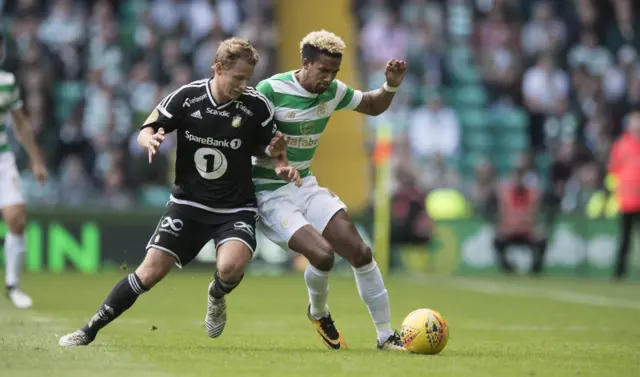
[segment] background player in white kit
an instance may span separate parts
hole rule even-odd
[[[20,281],[20,271],[23,264],[25,248],[24,230],[26,221],[26,214],[18,170],[15,165],[15,159],[8,143],[8,121],[10,115],[13,122],[13,130],[16,137],[25,148],[31,160],[34,175],[40,182],[44,182],[48,174],[46,167],[34,137],[28,120],[22,109],[23,106],[15,76],[8,72],[0,71],[0,210],[8,228],[5,236],[4,247],[6,296],[11,300],[16,307],[25,309],[31,307],[32,301],[30,297],[22,291],[19,285]],[[4,58],[4,37],[0,34],[0,60]]]
[[[278,74],[257,84],[257,89],[273,103],[277,127],[288,140],[287,154],[290,164],[298,169],[303,183],[300,188],[288,184],[278,177],[269,159],[258,159],[253,175],[259,207],[260,220],[265,236],[275,243],[304,255],[310,262],[304,274],[310,301],[307,314],[325,345],[333,349],[346,348],[346,343],[334,324],[327,305],[329,281],[329,272],[333,266],[335,251],[352,265],[359,294],[368,308],[377,331],[377,349],[404,350],[399,336],[391,329],[389,297],[379,269],[368,246],[364,243],[347,213],[345,204],[329,190],[320,186],[309,170],[320,137],[334,110],[352,110],[375,117],[387,110],[404,77],[407,63],[393,59],[388,62],[385,71],[386,81],[382,88],[364,93],[353,89],[336,79],[345,48],[344,41],[334,34],[323,30],[310,33],[300,43],[303,67],[299,70]]]

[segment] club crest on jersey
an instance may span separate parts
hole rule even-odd
[[[242,118],[241,116],[234,116],[231,123],[234,128],[238,128],[241,124]]]
[[[323,104],[318,105],[317,110],[318,116],[322,117],[326,117],[328,114],[329,113],[328,109],[328,105],[325,103],[321,103]]]
[[[302,135],[309,135],[313,133],[314,129],[314,125],[313,121],[305,120],[300,123],[300,131]]]

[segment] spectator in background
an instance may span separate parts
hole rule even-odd
[[[569,101],[563,99],[557,101],[553,106],[553,111],[545,120],[544,124],[545,142],[545,146],[552,155],[564,142],[576,140],[580,137],[581,131],[581,120],[576,113],[569,108]]]
[[[408,132],[412,152],[414,158],[419,161],[425,161],[436,155],[444,156],[445,158],[453,156],[457,151],[460,143],[460,126],[458,118],[452,109],[443,106],[441,98],[439,94],[432,94],[427,96],[424,106],[420,107],[413,112]]]
[[[413,169],[407,165],[400,165],[396,171],[396,180],[398,184],[397,188],[391,199],[391,244],[425,244],[429,242],[433,225],[426,212],[425,205],[426,192],[419,187],[415,178]]]
[[[612,65],[613,61],[611,54],[603,45],[599,44],[598,38],[596,34],[593,30],[584,30],[581,34],[579,44],[575,46],[569,51],[568,58],[569,67],[572,69],[583,66],[587,68],[588,72],[593,75],[600,76]]]
[[[620,242],[614,274],[615,278],[621,279],[626,276],[631,235],[633,225],[640,220],[640,172],[639,168],[640,164],[640,107],[636,107],[631,110],[628,119],[628,125],[627,130],[622,137],[615,142],[609,162],[609,171],[616,179],[616,195],[621,213],[620,218],[620,231],[619,242]]]
[[[528,187],[525,182],[525,170],[520,167],[517,167],[512,178],[500,187],[498,191],[498,217],[496,233],[494,244],[502,271],[506,273],[514,273],[514,268],[508,259],[506,254],[508,246],[519,245],[531,247],[534,255],[531,273],[535,275],[542,273],[547,241],[542,229],[537,224],[541,204],[538,190],[532,187]]]
[[[527,70],[523,79],[522,89],[525,107],[530,112],[530,124],[531,146],[538,149],[543,147],[544,139],[544,122],[545,118],[553,113],[554,104],[558,101],[567,100],[569,96],[569,80],[567,74],[555,65],[553,57],[548,54],[544,54],[538,60],[536,65]]]
[[[489,36],[485,36],[486,42],[482,47],[480,54],[480,63],[485,83],[489,91],[491,91],[494,99],[506,95],[514,98],[518,98],[519,83],[523,64],[521,52],[518,43],[517,34],[511,26],[501,19],[492,26],[490,35],[485,29],[485,31]],[[494,11],[490,15],[496,14],[500,15],[500,12]]]
[[[566,24],[556,17],[552,4],[548,1],[538,1],[534,7],[534,15],[532,20],[526,23],[523,29],[521,45],[526,58],[533,60],[537,56],[543,53],[550,52],[555,53],[563,48],[566,41]]]
[[[560,142],[556,151],[550,170],[550,186],[549,203],[551,208],[554,209],[559,208],[562,200],[565,194],[567,184],[574,175],[577,168],[577,158],[576,143],[572,140]]]
[[[488,221],[495,221],[497,205],[497,187],[494,169],[489,160],[484,157],[476,167],[473,181],[471,182],[467,191],[467,197],[470,201],[475,214]]]
[[[409,32],[406,25],[402,24],[398,11],[389,9],[387,11],[369,20],[365,25],[361,33],[360,40],[364,60],[379,66],[385,64],[392,58],[407,60],[407,43],[409,39]],[[379,47],[384,45],[384,49]]]

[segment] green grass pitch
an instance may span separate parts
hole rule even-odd
[[[35,307],[27,311],[16,310],[5,300],[0,300],[0,377],[44,377],[233,376],[283,377],[288,376],[450,376],[497,377],[638,376],[640,368],[640,285],[633,283],[614,284],[607,281],[513,278],[389,277],[386,282],[391,298],[393,324],[398,327],[405,314],[416,308],[427,307],[440,311],[451,326],[449,344],[439,356],[428,356],[382,352],[375,350],[375,332],[366,308],[359,297],[352,277],[332,277],[330,307],[338,328],[342,330],[351,348],[344,352],[324,349],[305,315],[307,296],[302,276],[266,277],[248,276],[228,300],[228,321],[226,330],[219,339],[208,339],[203,327],[209,273],[188,269],[175,271],[153,290],[141,297],[133,308],[104,330],[92,345],[84,348],[61,348],[56,344],[59,336],[77,329],[94,313],[115,282],[126,274],[114,272],[91,276],[72,273],[24,275],[24,288],[33,295]]]

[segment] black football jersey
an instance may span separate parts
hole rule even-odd
[[[218,105],[210,92],[210,78],[192,82],[177,89],[162,100],[154,110],[142,127],[152,127],[157,131],[161,126],[166,133],[177,132],[177,145],[175,169],[175,180],[172,190],[171,201],[215,213],[227,213],[249,210],[256,212],[256,202],[252,177],[252,155],[260,148],[265,149],[277,131],[274,121],[274,108],[266,98],[254,88],[248,87],[238,99]]]

